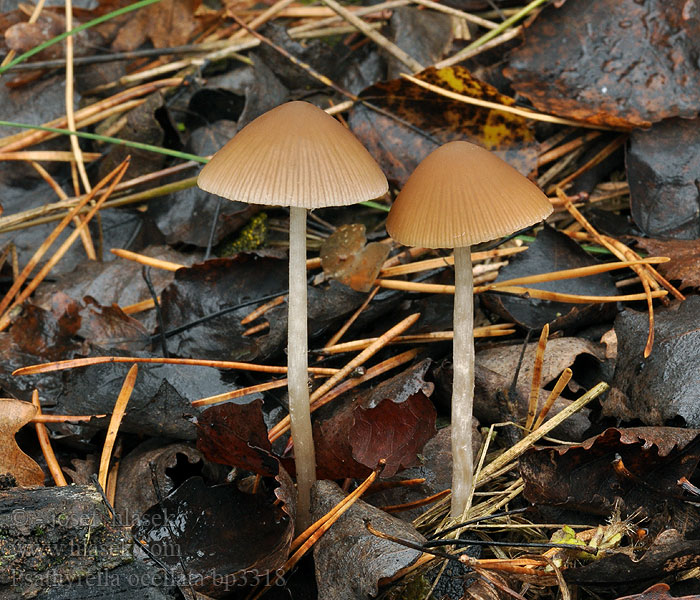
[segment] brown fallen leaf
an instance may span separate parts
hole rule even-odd
[[[197,24],[194,14],[201,0],[164,0],[139,10],[126,23],[119,32],[112,45],[114,51],[130,51],[135,49],[149,39],[155,48],[178,46],[186,43],[196,28]]]
[[[338,228],[321,246],[321,264],[326,277],[335,279],[357,291],[368,292],[371,288],[380,270],[390,251],[390,245],[377,242],[366,244],[365,226],[361,224],[348,224]]]
[[[12,474],[18,486],[24,487],[31,486],[44,486],[44,473],[39,465],[19,448],[15,439],[15,435],[21,428],[32,420],[36,413],[36,408],[30,403],[10,398],[0,398],[0,413],[2,417],[0,421],[0,474]]]
[[[639,246],[654,255],[670,257],[672,261],[656,266],[657,270],[665,277],[672,281],[680,281],[679,289],[700,287],[700,239],[688,240],[664,240],[648,238],[634,238]]]

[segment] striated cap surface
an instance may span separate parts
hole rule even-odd
[[[329,206],[343,206],[379,197],[387,192],[388,186],[385,176],[370,154],[354,135],[335,119],[317,107],[307,102],[295,101],[278,106],[252,121],[219,150],[202,170],[197,181],[200,188],[228,199],[257,204],[300,207],[311,209]]]
[[[552,205],[539,188],[515,169],[492,153],[476,145],[462,141],[448,143],[436,149],[421,162],[409,178],[394,203],[387,219],[386,227],[390,236],[404,245],[437,248],[452,248],[469,246],[510,234],[544,219],[552,212]]]

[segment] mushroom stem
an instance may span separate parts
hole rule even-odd
[[[473,308],[473,279],[470,246],[455,249],[454,259],[455,269],[455,284],[453,336],[453,387],[451,416],[453,469],[452,484],[451,517],[458,520],[469,507],[473,483],[472,417],[473,409],[474,375]]]
[[[308,379],[307,292],[306,269],[306,208],[290,207],[289,268],[288,329],[288,386],[291,433],[293,438],[298,492],[297,509],[297,525],[301,531],[310,524],[310,489],[316,479],[316,466],[310,414]]]

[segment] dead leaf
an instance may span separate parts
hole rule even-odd
[[[319,598],[326,600],[366,600],[367,596],[376,597],[381,580],[393,576],[400,570],[413,564],[420,556],[420,552],[370,534],[365,525],[366,520],[370,521],[373,527],[385,533],[419,544],[426,541],[412,526],[358,499],[314,546],[314,558]],[[312,489],[312,514],[314,520],[318,520],[346,496],[334,482],[318,480]]]
[[[134,528],[134,536],[144,541],[151,551],[170,567],[172,576],[188,582],[200,593],[219,597],[256,582],[271,581],[286,560],[293,535],[294,507],[294,486],[288,475],[281,469],[277,479],[278,485],[274,490],[252,494],[241,491],[235,483],[208,487],[199,476],[189,479],[157,505],[146,512]]]
[[[656,269],[668,280],[680,282],[679,287],[681,289],[700,287],[700,239],[690,240],[665,240],[649,238],[634,238],[639,246],[655,256],[668,256],[671,260],[667,263],[657,265]]]
[[[10,398],[0,398],[0,446],[0,473],[11,475],[15,480],[17,485],[23,487],[44,485],[44,473],[39,465],[19,448],[15,439],[15,435],[21,428],[32,420],[38,410],[30,403]]]
[[[526,452],[519,460],[519,469],[525,483],[524,496],[537,506],[546,505],[597,515],[610,515],[618,502],[622,515],[629,515],[639,508],[640,516],[649,518],[646,524],[653,532],[682,527],[691,538],[700,526],[700,511],[697,507],[685,502],[678,481],[681,477],[691,478],[700,459],[700,437],[697,429],[639,427],[622,429],[610,428],[601,434],[574,446],[534,448]]]
[[[500,111],[478,107],[448,99],[416,85],[402,78],[374,84],[360,93],[363,99],[397,116],[400,120],[392,119],[358,104],[353,107],[349,121],[350,127],[382,165],[387,176],[401,187],[420,161],[439,145],[453,140],[466,140],[480,145],[494,152],[526,175],[536,167],[537,146],[531,121]],[[463,67],[451,67],[437,70],[431,66],[415,76],[422,80],[459,93],[482,99],[509,105],[514,103],[513,99],[501,94],[492,86],[475,78]]]
[[[697,113],[697,91],[700,87],[700,67],[696,60],[700,47],[700,38],[697,34],[697,18],[687,0],[651,0],[643,3],[633,0],[606,0],[593,3],[568,2],[561,8],[546,7],[526,32],[526,42],[512,53],[504,75],[511,79],[513,88],[528,98],[538,110],[596,124],[627,128],[648,126],[653,122],[672,117],[694,118]]]
[[[390,245],[377,242],[366,244],[365,226],[361,224],[348,224],[340,227],[323,242],[320,253],[322,267],[326,277],[335,279],[357,291],[367,292],[371,289],[380,270],[390,251]]]
[[[143,44],[146,40],[150,40],[155,48],[162,48],[182,45],[189,41],[197,26],[194,14],[202,0],[161,0],[161,2],[143,8],[132,14],[127,22],[122,28],[112,44],[113,50],[118,52],[134,50]]]
[[[617,600],[698,600],[700,596],[696,595],[684,596],[673,596],[669,593],[670,587],[667,583],[658,583],[651,586],[642,592],[638,594],[618,598]]]

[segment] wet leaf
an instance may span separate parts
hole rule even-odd
[[[240,254],[233,258],[212,260],[176,272],[174,282],[162,292],[162,308],[166,329],[170,330],[188,324],[232,306],[267,296],[285,292],[288,278],[288,264],[286,259],[254,254]],[[287,345],[287,307],[283,305],[269,311],[264,315],[270,324],[269,330],[257,337],[241,335],[248,326],[241,325],[240,320],[252,310],[250,306],[220,315],[168,338],[170,351],[180,356],[187,357],[253,361],[279,352]],[[324,288],[309,286],[308,291],[308,319],[310,337],[317,336],[338,318],[353,311],[366,297],[334,281]]]
[[[393,9],[389,25],[390,39],[416,61],[423,65],[431,65],[437,62],[451,46],[452,40],[452,24],[450,16],[440,12],[420,10],[416,7],[405,6]],[[386,79],[393,79],[398,77],[407,70],[406,66],[391,55],[387,54],[388,65]]]
[[[153,505],[157,504],[158,500],[154,486],[150,483],[154,473],[159,485],[161,494],[168,494],[190,477],[203,474],[203,456],[196,448],[184,443],[164,444],[162,440],[150,439],[140,444],[120,460],[114,505],[123,525],[128,526],[132,524]]]
[[[648,331],[648,318],[646,313],[626,309],[614,320],[618,343],[618,356],[612,387],[608,396],[603,403],[604,414],[627,420],[638,419],[649,425],[660,425],[682,419],[688,427],[700,427],[700,414],[697,400],[700,395],[700,383],[697,367],[700,362],[700,297],[692,296],[683,302],[655,311],[655,341],[653,353],[645,360],[642,354]]]
[[[335,279],[357,291],[364,292],[369,291],[390,251],[390,245],[377,242],[366,244],[365,226],[361,224],[342,225],[323,242],[320,253],[322,267],[326,277]]]
[[[200,409],[191,407],[191,402],[202,397],[222,393],[231,389],[231,383],[225,383],[211,368],[179,365],[139,364],[139,381],[133,392],[119,431],[182,440],[195,440],[197,435],[194,420]],[[67,371],[63,375],[64,387],[54,395],[48,397],[56,402],[56,411],[65,414],[111,414],[129,365],[105,364]],[[92,421],[88,424],[71,426],[72,430],[89,438],[108,426],[108,418]],[[93,347],[93,355],[104,355],[104,351]]]
[[[155,198],[149,201],[147,214],[163,234],[168,244],[187,243],[203,248],[208,245],[214,218],[218,208],[218,218],[213,239],[214,244],[219,243],[223,237],[240,228],[260,207],[217,197],[204,191],[195,185],[186,189],[175,192],[163,198]],[[211,155],[232,138],[236,130],[236,124],[231,121],[218,120],[207,126],[198,128],[192,132],[188,150],[200,156]],[[200,168],[196,167],[183,174],[183,178],[196,176]]]
[[[59,322],[66,332],[80,339],[88,340],[92,344],[102,347],[128,351],[136,351],[143,350],[150,345],[150,337],[147,331],[138,321],[127,315],[117,306],[103,306],[87,295],[80,303],[74,300],[60,291],[51,300],[52,312],[59,317]]]
[[[656,269],[667,279],[679,283],[679,289],[694,288],[700,287],[700,239],[690,240],[666,240],[647,238],[635,238],[638,245],[654,256],[668,256],[671,260],[667,263],[657,265]]]
[[[541,330],[545,323],[549,323],[551,332],[562,330],[568,333],[578,330],[592,323],[608,320],[615,312],[615,303],[583,304],[572,304],[487,292],[479,297],[486,308],[527,329]],[[548,272],[599,264],[566,235],[546,225],[533,243],[529,243],[528,250],[511,258],[508,264],[500,270],[497,281]],[[593,276],[533,284],[528,287],[556,292],[584,295],[618,295],[612,276],[606,273]]]
[[[44,472],[37,463],[20,449],[15,440],[15,435],[21,428],[32,420],[36,414],[36,409],[32,404],[9,398],[0,398],[0,474],[12,476],[18,486],[24,487],[31,486],[44,486]]]
[[[519,469],[525,483],[524,495],[531,502],[538,505],[550,505],[597,515],[610,515],[619,498],[621,514],[628,515],[640,508],[640,516],[649,518],[647,524],[654,532],[669,528],[683,527],[689,537],[700,525],[700,512],[697,507],[685,502],[677,482],[682,477],[691,478],[700,460],[698,431],[675,428],[641,428],[611,429],[578,445],[567,447],[535,448],[528,451],[519,459]]]
[[[386,465],[380,476],[391,477],[399,470],[417,464],[418,456],[426,442],[434,436],[436,415],[434,407],[428,398],[432,394],[433,384],[424,380],[424,376],[429,366],[429,361],[424,361],[378,385],[374,389],[357,393],[341,406],[323,410],[314,423],[314,435],[319,478],[335,479],[343,477],[366,477],[378,464],[380,459],[386,459]]]
[[[278,478],[278,486],[273,492],[253,494],[242,492],[234,483],[207,488],[200,477],[192,477],[145,514],[134,528],[134,536],[142,540],[171,570],[175,580],[185,585],[190,584],[200,593],[218,597],[254,583],[256,575],[262,583],[267,575],[272,581],[276,570],[284,564],[292,538],[294,510],[292,502],[293,484],[282,470]],[[182,573],[183,564],[188,571]]]
[[[697,90],[700,86],[700,68],[696,59],[700,46],[700,39],[697,34],[697,16],[688,0],[652,0],[645,2],[630,0],[607,0],[593,3],[568,2],[561,8],[546,7],[534,23],[526,31],[526,41],[522,47],[512,52],[508,67],[504,71],[515,89],[529,99],[538,110],[598,124],[620,127],[640,127],[671,117],[694,118],[697,113]]]
[[[349,122],[351,128],[381,164],[388,178],[401,186],[422,159],[439,145],[454,140],[468,140],[491,150],[525,174],[529,173],[536,165],[537,147],[531,122],[511,114],[454,101],[424,89],[404,79],[396,79],[372,85],[361,93],[362,98],[398,117],[416,128],[412,129],[397,121],[360,105],[353,107]],[[515,100],[501,94],[492,86],[471,76],[464,67],[451,67],[438,70],[431,66],[416,75],[419,79],[462,94],[511,106]]]
[[[140,9],[131,15],[126,24],[121,29],[112,45],[113,50],[120,52],[134,50],[142,44],[149,39],[155,48],[162,48],[182,45],[188,42],[190,37],[195,31],[197,24],[194,14],[201,0],[163,0],[160,2]]]
[[[692,239],[700,237],[700,215],[698,209],[700,194],[698,175],[700,171],[700,119],[670,119],[657,124],[647,131],[636,131],[632,133],[626,155],[627,177],[630,187],[630,204],[632,217],[639,228],[648,236],[682,239]]]
[[[314,556],[319,598],[330,600],[365,600],[369,596],[376,597],[381,580],[394,575],[400,570],[413,564],[420,556],[420,552],[370,534],[365,525],[365,521],[369,520],[374,528],[388,534],[420,544],[426,540],[413,527],[358,499],[338,520],[331,528],[314,546]],[[318,481],[312,489],[312,514],[314,520],[319,519],[346,496],[335,483],[328,481]]]
[[[197,447],[209,461],[239,467],[263,476],[276,476],[280,468],[279,459],[273,454],[262,412],[262,400],[255,400],[246,404],[226,403],[206,409],[198,418],[198,436]]]
[[[142,275],[142,265],[132,261],[118,257],[108,262],[86,261],[82,263],[73,271],[56,277],[55,281],[42,284],[34,297],[34,302],[44,308],[50,308],[52,297],[59,291],[77,301],[88,295],[102,305],[108,307],[114,304],[124,307],[149,298],[150,294]],[[185,265],[190,265],[201,257],[191,253],[186,254],[174,250],[167,246],[151,246],[138,251],[146,256]],[[158,269],[150,269],[150,279],[158,292],[174,280],[174,272]],[[148,329],[155,329],[156,323],[155,310],[134,315]]]

